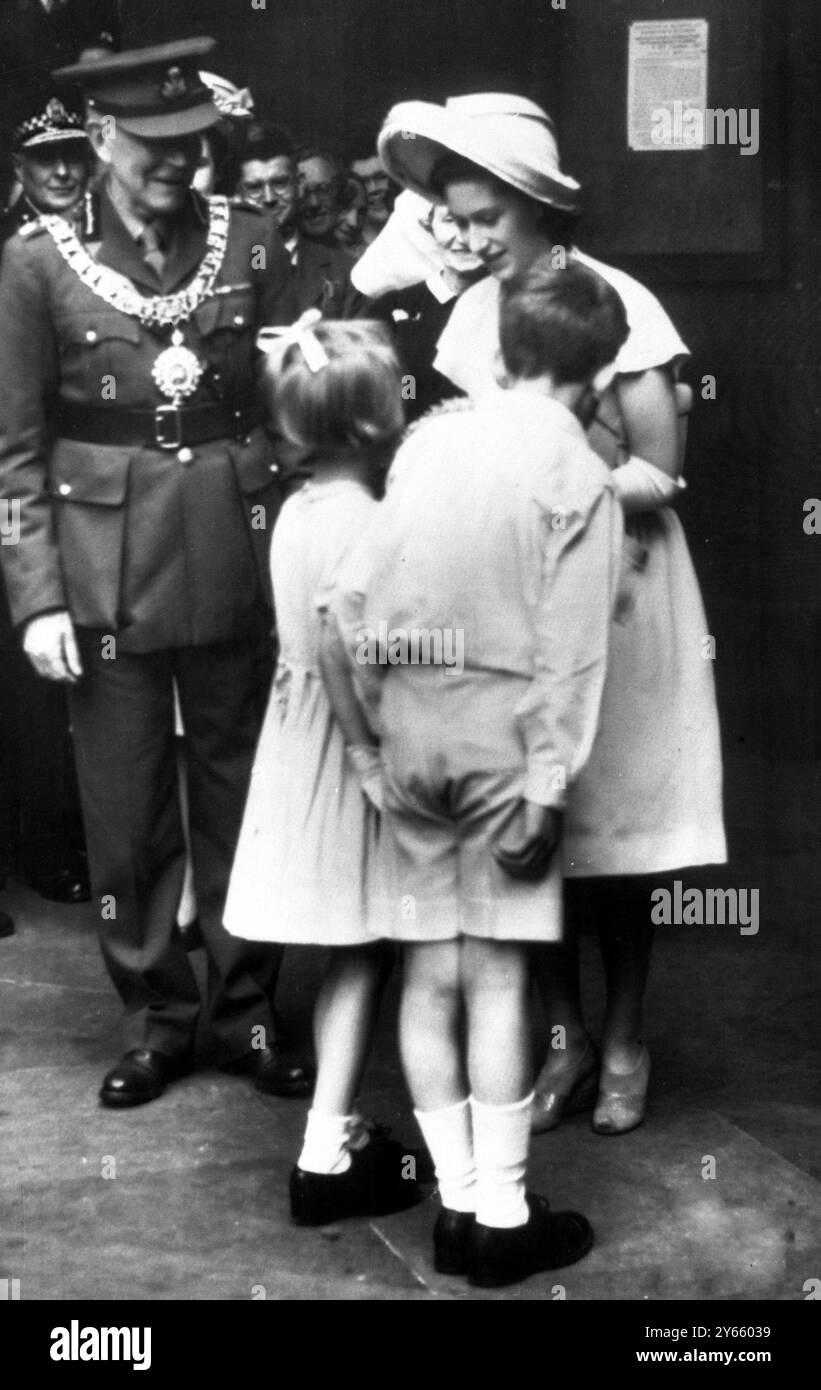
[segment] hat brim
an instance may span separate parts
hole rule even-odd
[[[79,146],[84,146],[90,154],[90,147],[87,135],[83,130],[68,130],[57,132],[41,132],[14,146],[14,153],[23,153],[34,148],[55,145],[62,145],[73,142]]]
[[[152,115],[116,116],[112,117],[116,124],[128,134],[147,139],[166,139],[198,133],[216,125],[222,118],[216,106],[209,100],[185,110]],[[104,117],[106,113],[103,107],[94,106],[94,113]]]
[[[473,121],[432,103],[408,102],[395,106],[388,114],[378,139],[379,153],[388,172],[396,181],[430,201],[440,201],[430,185],[431,172],[437,160],[448,153],[460,155],[530,198],[567,212],[578,212],[581,187],[577,181],[557,171],[532,170],[529,177],[521,177],[485,146]]]

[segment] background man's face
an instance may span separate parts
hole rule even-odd
[[[351,170],[365,185],[368,202],[368,218],[372,223],[384,224],[390,215],[392,200],[390,179],[378,155],[354,161],[351,166]]]
[[[94,144],[102,160],[110,169],[112,184],[134,216],[145,220],[173,215],[183,206],[200,159],[201,143],[199,134],[159,139],[148,139],[128,133],[115,123],[112,133]]]
[[[321,157],[313,157],[299,162],[297,167],[300,204],[299,211],[300,227],[308,237],[323,237],[333,231],[338,213],[339,182],[337,172],[329,161]]]
[[[290,227],[296,219],[297,187],[296,173],[292,160],[286,155],[280,155],[268,160],[251,159],[242,164],[236,191],[239,196],[270,209],[280,229]]]
[[[72,208],[83,197],[89,177],[89,157],[82,143],[71,141],[41,146],[22,153],[15,161],[15,166],[25,197],[40,213],[61,214]]]

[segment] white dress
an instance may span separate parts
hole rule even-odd
[[[675,511],[668,507],[627,520],[624,593],[611,629],[611,648],[597,735],[590,758],[569,795],[564,834],[564,870],[569,877],[656,873],[696,864],[726,862],[726,846],[722,809],[722,763],[708,624],[683,528]],[[490,277],[463,293],[439,342],[435,367],[475,399],[499,389],[501,373],[498,338],[499,282]],[[615,363],[619,373],[635,373],[679,362],[688,352],[657,298],[628,275],[574,251],[576,258],[602,275],[618,291],[626,310],[631,332]],[[628,457],[615,390],[602,399],[599,415],[606,423],[589,431],[589,442],[612,468]]]
[[[376,501],[364,486],[349,480],[309,483],[285,502],[273,533],[271,567],[281,655],[258,746],[223,921],[230,934],[254,940],[323,945],[355,945],[376,939],[369,925],[378,869],[376,813],[363,796],[358,778],[347,762],[342,732],[333,714],[318,667],[320,613],[331,605],[340,567],[370,521]]]

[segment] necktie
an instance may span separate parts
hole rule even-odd
[[[146,224],[140,239],[144,252],[143,260],[157,275],[158,279],[162,279],[167,260],[165,241],[161,226],[154,222]]]

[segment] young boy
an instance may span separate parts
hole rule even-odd
[[[561,936],[561,875],[557,851],[565,794],[591,751],[606,668],[608,633],[619,567],[622,523],[607,469],[587,445],[584,432],[606,364],[614,359],[628,332],[621,300],[599,276],[577,264],[557,271],[539,262],[503,296],[500,341],[510,388],[478,406],[424,420],[398,452],[369,540],[358,657],[366,685],[379,682],[385,828],[392,878],[383,932],[405,942],[405,979],[400,1014],[400,1045],[416,1115],[435,1163],[442,1208],[434,1233],[435,1267],[481,1286],[499,1286],[576,1261],[592,1247],[592,1228],[577,1212],[549,1212],[547,1200],[525,1190],[531,1096],[528,1014],[528,943],[554,941]],[[381,666],[364,668],[377,634],[382,634]],[[457,651],[464,660],[431,665],[431,655]]]

